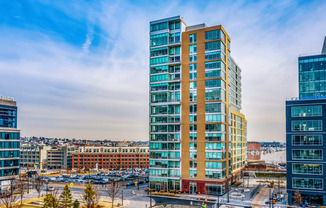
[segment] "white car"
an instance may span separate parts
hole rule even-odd
[[[54,191],[54,187],[52,186],[50,186],[46,189],[49,191]]]

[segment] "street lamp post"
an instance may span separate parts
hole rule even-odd
[[[271,189],[269,187],[269,207],[271,208]]]
[[[151,195],[151,189],[149,189],[150,199],[150,208],[152,208],[152,204]]]
[[[46,196],[48,192],[48,181],[46,181]]]
[[[122,190],[122,207],[123,205],[123,188]]]

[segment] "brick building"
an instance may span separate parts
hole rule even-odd
[[[92,169],[96,168],[101,169],[119,169],[142,168],[148,168],[149,164],[149,147],[108,147],[88,146],[80,147],[72,156],[72,162],[73,160],[72,167],[74,169]]]
[[[247,142],[247,160],[260,160],[261,158],[261,144],[258,142]]]

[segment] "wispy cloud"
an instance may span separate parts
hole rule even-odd
[[[189,25],[206,22],[209,26],[223,24],[232,39],[231,47],[233,56],[242,69],[243,91],[243,110],[248,120],[248,140],[275,139],[284,139],[285,135],[284,110],[285,98],[297,95],[297,56],[302,53],[318,52],[321,47],[322,39],[326,32],[324,28],[326,3],[319,1],[277,1],[272,3],[267,1],[206,1],[202,3],[195,1],[75,1],[54,1],[43,0],[38,2],[32,1],[23,6],[31,9],[32,13],[27,13],[21,5],[5,4],[15,13],[0,11],[5,17],[0,20],[1,40],[0,56],[1,94],[7,94],[15,97],[19,106],[19,125],[23,136],[38,136],[82,138],[109,138],[148,139],[148,29],[149,21],[169,16],[182,15]]]

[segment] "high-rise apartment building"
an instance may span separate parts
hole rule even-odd
[[[17,107],[16,103],[12,98],[5,96],[1,96],[0,99],[0,186],[4,186],[9,185],[9,181],[14,177],[19,174],[19,163],[20,141],[20,132],[17,128]]]
[[[178,190],[193,193],[198,192],[219,195],[225,194],[231,182],[238,179],[245,165],[246,157],[246,121],[244,115],[240,113],[241,107],[241,71],[231,56],[230,38],[222,26],[207,27],[206,24],[187,26],[185,22],[180,16],[168,18],[150,22],[150,168],[150,187],[158,191]]]
[[[324,138],[326,138],[326,37],[321,54],[316,55],[304,56],[299,57],[299,97],[286,102],[286,125],[287,167],[287,188],[289,205],[295,203],[294,200],[295,193],[298,189],[305,204],[320,205],[326,206],[326,186],[325,182],[326,164],[326,143]]]

